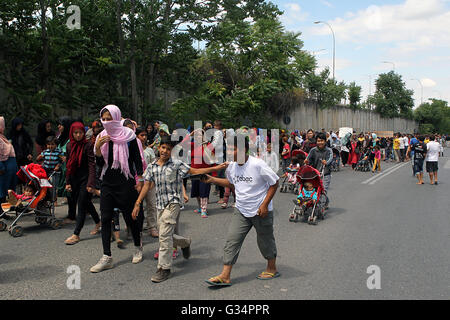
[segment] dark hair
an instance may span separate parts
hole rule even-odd
[[[46,141],[46,138],[50,136],[54,136],[55,134],[56,133],[52,130],[49,132],[47,132],[46,127],[47,123],[52,123],[47,119],[42,121],[38,124],[37,135],[37,136],[35,140],[37,144],[41,146],[45,145]]]
[[[54,136],[48,136],[46,139],[46,144],[56,143],[56,137]]]
[[[319,139],[326,141],[326,137],[325,133],[324,133],[321,132],[317,134],[316,139],[316,140]]]
[[[431,135],[430,137],[430,141],[435,141],[435,135]]]
[[[24,191],[27,191],[28,188],[28,191],[36,192],[37,191],[36,187],[32,184],[27,184],[26,186],[25,184]]]
[[[308,133],[311,132],[315,133],[316,132],[312,129],[310,129],[306,132]]]
[[[107,112],[108,112],[110,111],[106,108],[104,108],[101,112],[100,116],[102,116]]]
[[[130,125],[134,126],[134,125],[130,119],[125,119],[123,125],[123,126],[127,126]]]
[[[74,121],[70,118],[66,116],[59,117],[58,124],[61,124],[64,128],[64,129],[60,136],[59,136],[57,144],[62,145],[64,145],[69,139],[70,128]]]
[[[165,145],[170,146],[171,150],[176,144],[176,141],[172,141],[170,136],[161,136],[160,146]]]
[[[245,135],[239,134],[237,135],[235,135],[233,139],[233,144],[235,148],[237,148],[239,139],[240,140],[242,140],[242,137],[244,137],[245,151],[246,152],[248,152],[249,148],[249,137]]]
[[[421,135],[419,137],[418,135],[418,140],[422,142],[424,141],[424,137],[425,136]]]
[[[222,127],[222,123],[221,120],[215,120],[214,123],[215,127],[216,126]]]
[[[135,133],[136,137],[137,136],[143,132],[145,132],[147,135],[147,132],[145,128],[143,127],[137,127]]]

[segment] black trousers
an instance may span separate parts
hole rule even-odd
[[[347,164],[349,156],[349,152],[346,152],[342,151],[341,154],[342,164],[345,165]]]
[[[72,189],[71,195],[68,199],[69,203],[69,217],[73,216],[75,217],[76,208],[78,204],[78,213],[76,216],[76,224],[74,232],[78,237],[84,225],[87,212],[91,215],[93,219],[96,224],[100,222],[99,216],[92,202],[92,194],[86,191],[87,184],[87,180],[78,181],[74,178],[71,185]]]
[[[130,179],[127,183],[121,186],[121,188],[111,188],[102,184],[100,200],[100,205],[102,229],[102,237],[103,251],[105,255],[111,256],[111,225],[114,215],[114,209],[117,208],[122,212],[124,219],[127,225],[131,230],[135,246],[141,246],[140,224],[138,220],[133,220],[131,216],[135,203],[138,197],[138,194],[134,186],[134,181]]]

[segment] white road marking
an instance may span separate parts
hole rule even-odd
[[[410,164],[409,162],[405,162],[407,163],[402,163],[402,164],[387,172],[380,175],[375,179],[369,183],[371,185],[375,184],[375,183],[383,178],[388,175],[397,170],[405,165]]]
[[[381,175],[376,175],[362,182],[362,184],[366,184],[379,177]],[[403,163],[399,163],[394,166],[388,169],[384,172],[382,173],[384,174],[388,173],[393,170],[397,167],[398,167]]]

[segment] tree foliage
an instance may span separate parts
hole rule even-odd
[[[412,97],[414,92],[406,88],[405,84],[402,79],[401,75],[397,74],[393,71],[385,74],[380,74],[376,82],[376,92],[370,99],[370,103],[375,104],[375,111],[381,114],[381,116],[390,118],[397,117],[402,117],[411,119],[413,115],[412,109],[414,105],[414,102]]]
[[[436,99],[432,99],[430,103],[424,103],[414,110],[414,119],[420,123],[420,129],[421,133],[450,133],[450,108],[448,105],[447,101]]]
[[[362,107],[358,104],[361,100],[361,87],[356,85],[356,83],[352,81],[348,87],[348,95],[350,107],[355,110],[356,109],[360,108]]]

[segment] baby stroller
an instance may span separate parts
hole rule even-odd
[[[333,159],[330,165],[330,169],[332,172],[336,172],[340,171],[340,156],[339,152],[336,148],[332,148],[333,154]]]
[[[324,209],[328,201],[328,199],[325,193],[322,181],[323,173],[323,168],[321,173],[311,166],[305,164],[297,174],[297,178],[299,181],[299,189],[302,193],[304,183],[311,182],[317,195],[317,200],[312,200],[312,198],[305,198],[302,203],[297,199],[293,200],[295,205],[289,219],[292,222],[297,222],[301,219],[302,222],[307,222],[310,224],[317,225],[319,219],[325,219]]]
[[[17,174],[20,180],[21,180],[27,184],[32,184],[37,191],[33,196],[31,200],[21,203],[13,205],[10,203],[2,204],[3,214],[0,215],[0,218],[4,218],[8,214],[15,213],[15,218],[9,227],[5,222],[0,220],[0,231],[8,230],[11,236],[15,237],[19,237],[23,235],[23,228],[16,223],[23,217],[34,214],[36,223],[48,226],[54,229],[59,229],[62,225],[62,219],[56,219],[54,212],[55,212],[56,190],[48,180],[52,178],[53,174],[48,178],[44,169],[39,164],[31,164],[21,167]]]
[[[283,176],[281,183],[280,192],[282,193],[290,191],[296,193],[297,193],[298,187],[298,183],[296,178],[295,177],[299,169],[300,168],[288,168],[290,167],[286,168],[286,171]],[[294,180],[290,179],[294,174]]]
[[[370,171],[370,159],[369,161],[370,153],[371,151],[369,150],[364,153],[362,153],[358,162],[357,162],[355,170],[358,171],[366,172]]]
[[[292,159],[296,159],[297,161],[301,161],[301,162],[298,163],[298,167],[292,168],[286,168],[286,172],[284,173],[283,178],[281,182],[280,192],[283,193],[283,192],[287,192],[288,190],[298,195],[300,189],[299,188],[299,182],[296,176],[301,168],[303,164],[302,160],[298,160],[298,155],[303,155],[299,158],[304,158],[305,160],[308,155],[307,153],[302,150],[298,149],[293,151],[291,155]]]

